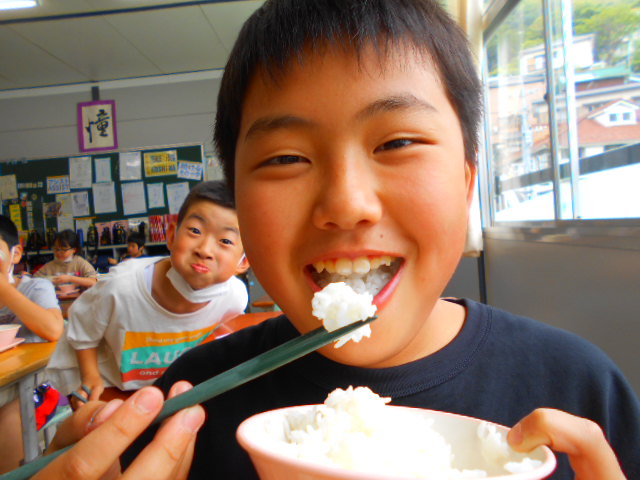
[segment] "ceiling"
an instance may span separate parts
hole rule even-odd
[[[116,80],[222,69],[243,22],[262,4],[263,0],[222,1],[136,0],[40,0],[41,6],[30,9],[0,11],[0,91]]]

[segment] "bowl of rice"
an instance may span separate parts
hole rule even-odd
[[[350,388],[345,390],[339,389],[331,393],[324,404],[289,407],[257,414],[245,420],[238,428],[237,438],[241,446],[248,452],[261,480],[381,480],[430,479],[444,480],[477,478],[515,480],[540,480],[550,475],[556,467],[555,455],[546,447],[539,447],[525,454],[516,452],[509,447],[506,440],[507,427],[465,416],[431,410],[387,405],[390,399],[378,396],[366,387]]]

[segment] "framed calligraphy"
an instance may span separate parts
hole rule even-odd
[[[116,109],[114,100],[101,100],[97,101],[78,103],[77,110],[78,134],[80,151],[85,152],[111,150],[118,148],[116,121]]]

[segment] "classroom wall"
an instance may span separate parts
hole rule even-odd
[[[204,143],[206,152],[212,150],[211,143],[213,119],[216,98],[219,86],[219,72],[204,73],[110,82],[100,85],[100,100],[116,100],[116,108],[119,149],[123,149],[189,143]],[[79,154],[77,137],[76,108],[77,103],[91,101],[91,85],[80,85],[11,92],[0,92],[0,161],[62,156]]]
[[[511,240],[496,239],[486,235],[485,242],[487,297],[488,303],[515,313],[526,315],[581,335],[602,348],[621,368],[637,392],[640,392],[640,364],[638,360],[638,339],[640,335],[640,323],[638,319],[638,293],[640,289],[640,251],[611,248],[604,248]]]

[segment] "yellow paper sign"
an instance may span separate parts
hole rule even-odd
[[[168,150],[170,151],[146,152],[144,154],[144,160],[145,176],[150,177],[170,175],[176,175],[178,169],[177,154],[176,150]]]
[[[22,230],[22,225],[21,208],[19,204],[11,204],[9,207],[10,217],[11,219],[18,229],[18,230]]]

